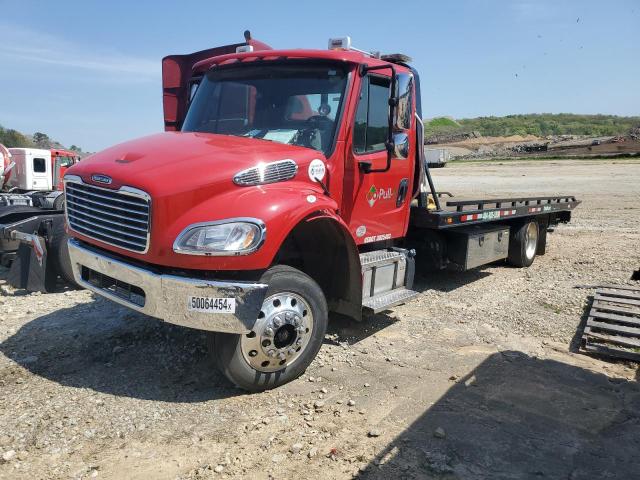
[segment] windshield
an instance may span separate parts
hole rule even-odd
[[[332,148],[346,83],[346,72],[334,66],[274,65],[269,66],[261,65],[210,71],[201,82],[190,106],[182,130],[186,132],[203,132],[256,138],[311,148],[322,152],[328,156]]]

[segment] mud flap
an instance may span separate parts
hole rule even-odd
[[[9,284],[16,288],[25,289],[32,292],[38,291],[45,293],[53,291],[55,288],[57,277],[55,267],[48,265],[46,242],[43,237],[35,235],[29,235],[29,242],[21,241],[15,258],[11,266],[7,280]]]

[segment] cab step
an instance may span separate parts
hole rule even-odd
[[[363,308],[366,313],[378,313],[398,305],[408,302],[420,293],[403,287],[398,289],[394,290],[377,295],[373,297],[369,297],[363,300]]]
[[[377,313],[410,300],[419,293],[412,290],[415,267],[414,257],[416,251],[397,248],[391,248],[367,252],[360,255],[360,260],[362,268],[363,288],[362,302],[363,310],[368,313]]]

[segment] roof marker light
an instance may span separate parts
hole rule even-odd
[[[380,58],[380,52],[370,52],[358,49],[352,46],[351,41],[351,37],[347,36],[346,37],[336,38],[330,38],[328,44],[328,50],[338,50],[355,51],[374,58]]]
[[[251,45],[241,45],[236,48],[236,53],[244,53],[253,52],[253,46]]]
[[[328,44],[328,50],[337,50],[341,49],[346,50],[351,50],[351,38],[348,36],[340,38],[330,38]]]

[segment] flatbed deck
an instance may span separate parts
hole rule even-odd
[[[441,205],[441,210],[412,206],[410,221],[411,225],[419,228],[440,229],[447,229],[462,225],[469,225],[528,217],[549,214],[554,214],[561,221],[569,221],[571,213],[581,202],[572,195],[564,195],[562,196],[526,197],[522,198],[504,198],[477,200],[448,200]]]

